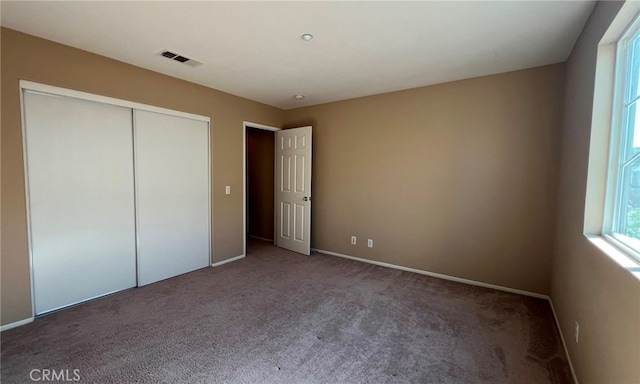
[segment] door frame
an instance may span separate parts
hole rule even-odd
[[[243,182],[242,186],[243,190],[243,250],[243,256],[246,257],[247,251],[246,247],[247,245],[247,195],[246,191],[247,185],[247,129],[252,128],[274,132],[275,137],[275,132],[283,130],[281,128],[247,121],[243,121],[243,141],[242,139],[243,147]],[[274,237],[273,241],[275,245],[275,219],[274,222]],[[275,159],[275,154],[274,157],[274,167],[276,166]],[[274,213],[275,211],[275,197],[274,199]],[[274,193],[275,191],[275,184],[274,186]]]

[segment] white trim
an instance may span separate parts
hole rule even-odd
[[[4,325],[0,327],[0,332],[1,332],[14,328],[25,325],[34,321],[34,317],[29,317],[29,318],[11,323]]]
[[[574,369],[560,324],[551,298],[547,295],[516,289],[476,281],[417,269],[361,258],[315,248],[312,248],[312,251],[324,254],[348,259],[384,267],[425,275],[451,281],[503,291],[516,294],[547,300],[552,310],[557,330],[559,332],[562,344],[573,379],[575,384],[579,383]]]
[[[208,179],[208,227],[209,249],[209,259],[210,265],[213,261],[213,251],[214,247],[213,243],[214,239],[213,234],[213,200],[212,191],[214,179],[212,171],[213,171],[213,166],[212,143],[213,139],[212,130],[212,125],[209,120],[207,129],[208,137],[207,143],[208,157],[208,173],[207,177]]]
[[[94,301],[102,298],[133,289],[137,287],[137,286],[130,287],[119,289],[105,293],[98,294],[98,295],[76,301],[46,310],[42,312],[36,314],[37,317],[41,316],[46,315],[76,306]]]
[[[620,120],[622,115],[622,109],[619,105],[621,96],[617,88],[624,71],[624,61],[621,54],[623,49],[618,46],[623,43],[626,36],[633,31],[631,27],[640,28],[639,18],[640,2],[625,2],[598,44],[597,51],[590,141],[583,232],[586,237],[614,260],[640,278],[640,273],[634,271],[640,264],[640,253],[613,236],[617,220],[619,201],[616,191],[620,180],[619,169],[619,152],[622,132]]]
[[[19,92],[21,113],[23,157],[23,161],[25,194],[25,205],[27,229],[27,237],[29,269],[30,287],[31,311],[31,319],[33,319],[36,313],[35,306],[35,290],[33,253],[32,251],[33,247],[31,223],[30,202],[30,195],[29,174],[27,152],[26,119],[26,113],[24,96],[24,92],[22,88],[22,81],[20,81]]]
[[[628,193],[623,186],[626,182],[631,183],[631,174],[627,174],[624,170],[633,156],[625,152],[626,140],[629,135],[629,128],[623,123],[628,110],[625,105],[629,86],[629,80],[632,75],[627,65],[630,51],[628,42],[640,25],[636,19],[615,44],[615,53],[611,88],[613,92],[612,102],[607,103],[611,109],[611,117],[609,123],[611,135],[610,139],[608,177],[605,182],[607,188],[606,203],[603,234],[613,235],[620,232],[622,223],[627,224],[626,216],[628,212],[625,208],[627,205]],[[596,68],[604,64],[599,56],[596,63]],[[592,131],[598,129],[592,125]],[[597,101],[594,96],[594,107]],[[623,239],[617,239],[621,244]],[[634,245],[628,243],[628,248]]]
[[[243,124],[244,128],[254,128],[263,130],[272,131],[274,132],[282,130],[282,128],[275,127],[267,125],[256,123],[245,121],[243,121]]]
[[[591,135],[589,147],[589,154],[586,191],[584,223],[583,230],[585,234],[599,234],[608,229],[609,224],[605,218],[610,216],[610,211],[612,207],[612,202],[610,198],[614,194],[607,180],[610,173],[617,170],[610,158],[610,150],[612,112],[613,78],[615,63],[616,51],[615,44],[606,44],[598,47],[594,87],[594,101],[593,105]]]
[[[550,299],[547,295],[511,288],[496,285],[447,275],[397,265],[388,263],[371,260],[323,250],[314,248],[312,248],[312,251],[333,256],[344,258],[380,266],[395,269],[406,271],[429,276],[443,279],[466,284],[488,288],[537,298],[544,299]]]
[[[242,180],[243,206],[243,254],[246,255],[247,251],[246,247],[247,239],[247,223],[246,219],[247,207],[246,187],[247,183],[247,154],[246,150],[247,140],[246,136],[247,128],[253,128],[276,132],[282,130],[281,128],[266,125],[247,121],[243,121],[243,127],[242,154],[243,168],[242,166],[243,174]],[[274,221],[274,231],[275,229],[275,219]],[[275,156],[274,158],[274,167],[275,165]],[[275,213],[275,205],[274,207],[274,215]]]
[[[19,85],[21,90],[33,91],[53,95],[64,96],[102,103],[158,113],[187,118],[200,121],[204,121],[210,123],[210,117],[149,105],[105,96],[97,95],[85,92],[44,84],[24,80],[20,80]]]
[[[555,320],[556,326],[560,335],[561,340],[570,369],[573,378],[574,384],[578,384],[578,380],[571,360],[567,346],[557,315],[552,301],[550,297],[547,297],[552,310],[553,315]]]
[[[275,244],[275,240],[273,239],[269,239],[257,236],[252,235],[248,235],[248,237],[249,237],[263,241],[268,242]]]
[[[140,287],[140,271],[141,267],[140,262],[140,238],[139,234],[140,232],[139,228],[140,220],[138,194],[138,177],[139,173],[138,171],[137,152],[136,148],[138,140],[137,139],[137,115],[135,109],[131,109],[131,127],[132,133],[133,181],[134,220],[135,240],[135,258],[136,272],[135,270],[136,287]]]
[[[640,2],[634,1],[627,1],[622,6],[613,20],[599,43],[600,44],[616,43],[620,38],[628,29],[640,11]]]
[[[223,260],[215,263],[211,263],[211,267],[216,267],[229,263],[245,258],[245,254],[243,254],[238,256]]]

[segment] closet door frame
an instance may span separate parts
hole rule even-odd
[[[209,256],[209,265],[212,265],[212,182],[211,145],[212,137],[210,117],[139,103],[55,86],[24,80],[19,80],[22,133],[22,141],[26,214],[28,249],[28,257],[30,276],[30,287],[32,318],[35,317],[36,311],[35,306],[34,265],[32,247],[32,240],[29,183],[26,134],[25,103],[24,95],[26,91],[38,92],[47,94],[74,98],[128,108],[159,113],[196,120],[206,122],[208,126],[208,138],[207,142],[208,158],[207,168],[208,172],[208,230]],[[135,217],[136,241],[136,266],[138,257],[138,220],[136,207]],[[138,275],[136,270],[136,286],[139,286]],[[135,187],[135,173],[134,175],[134,189]],[[135,143],[131,142],[132,148]],[[132,124],[132,133],[134,128]]]

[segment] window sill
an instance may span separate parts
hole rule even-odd
[[[585,235],[589,241],[603,252],[610,258],[623,268],[630,272],[636,279],[640,280],[640,263],[633,258],[618,245],[614,239],[610,239],[602,236],[592,235]]]

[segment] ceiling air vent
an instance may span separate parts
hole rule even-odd
[[[157,53],[160,56],[179,62],[188,65],[192,67],[196,67],[202,65],[203,63],[198,61],[167,50],[163,50]]]

